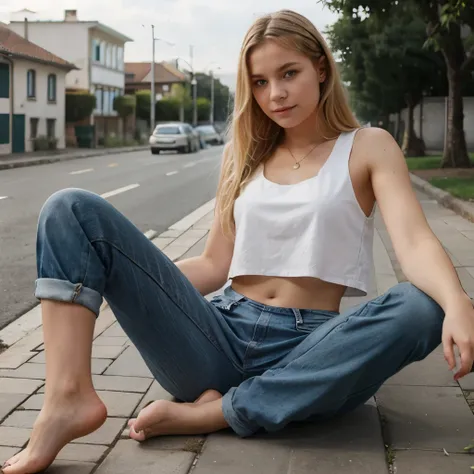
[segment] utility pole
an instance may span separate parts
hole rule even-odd
[[[211,98],[210,117],[210,124],[213,125],[214,123],[214,101],[215,103],[214,96],[214,81],[213,70],[210,70],[211,84]]]
[[[151,109],[150,110],[150,135],[152,135],[154,131],[155,125],[155,103],[156,99],[155,86],[155,42],[154,25],[151,25],[152,29],[152,50],[151,73],[151,96],[150,101],[151,99],[150,105]]]
[[[191,83],[193,88],[193,126],[196,127],[198,122],[197,117],[197,81],[195,75],[193,63],[193,59],[194,55],[193,52],[194,48],[193,45],[190,45],[190,58],[192,74],[192,79]]]

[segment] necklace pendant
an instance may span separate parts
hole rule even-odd
[[[295,163],[297,164],[293,165],[293,169],[296,170],[300,168],[300,164],[299,163]]]

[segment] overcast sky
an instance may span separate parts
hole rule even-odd
[[[156,61],[165,60],[178,56],[189,61],[189,45],[194,45],[194,65],[196,70],[203,70],[220,67],[216,73],[226,83],[233,83],[240,47],[245,33],[252,22],[259,15],[284,8],[290,8],[305,15],[323,32],[327,26],[335,21],[336,16],[320,5],[317,0],[216,0],[0,0],[0,21],[8,23],[11,13],[26,8],[38,12],[40,19],[62,20],[65,9],[77,9],[80,20],[97,20],[133,38],[133,42],[126,44],[125,57],[126,61],[149,61],[151,57],[151,24],[155,24],[155,36],[171,42],[176,46],[170,46],[162,42],[156,42]]]

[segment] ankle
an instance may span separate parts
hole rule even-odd
[[[91,381],[90,382],[78,381],[67,381],[61,380],[60,382],[54,383],[50,383],[46,382],[45,391],[45,400],[56,402],[66,399],[68,400],[87,397],[93,395],[97,396],[97,395]]]

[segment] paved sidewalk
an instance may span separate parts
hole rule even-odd
[[[139,355],[117,323],[110,309],[105,308],[96,325],[92,364],[96,389],[108,408],[109,417],[104,426],[95,433],[70,444],[60,454],[59,458],[47,472],[75,474],[88,474],[94,470],[99,474],[119,473],[202,474],[310,474],[386,474],[390,472],[400,474],[465,474],[474,463],[474,457],[465,453],[464,448],[474,436],[474,418],[469,403],[474,407],[474,373],[463,379],[460,385],[454,381],[446,365],[440,347],[423,362],[412,364],[387,382],[370,402],[346,417],[321,424],[292,425],[278,433],[262,434],[241,440],[229,430],[207,436],[162,437],[139,444],[127,438],[125,431],[127,420],[135,414],[150,400],[171,397],[154,380]],[[32,330],[0,356],[0,461],[14,454],[27,442],[33,422],[41,406],[45,370],[41,327]],[[442,207],[420,192],[419,197],[431,225],[450,255],[466,290],[474,297],[474,225]],[[184,219],[153,241],[174,260],[199,254],[203,247],[212,219],[212,211],[194,223],[196,216]],[[374,248],[376,281],[369,297],[373,297],[404,279],[380,216],[377,214]],[[359,303],[360,298],[346,298],[342,308]]]
[[[8,157],[2,157],[0,154],[0,170],[4,170],[30,166],[34,166],[83,158],[141,151],[148,149],[148,146],[141,146],[124,147],[108,148],[84,149],[70,149],[49,153],[28,153],[17,155],[8,155]]]

